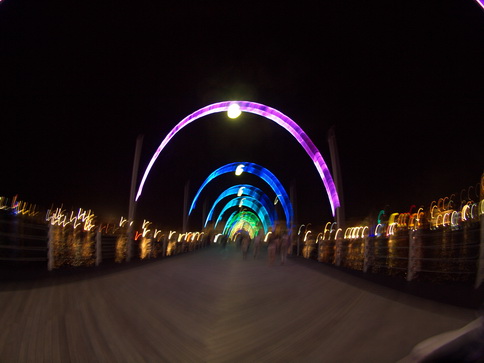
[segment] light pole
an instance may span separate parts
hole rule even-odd
[[[336,220],[338,227],[344,229],[345,223],[345,214],[344,201],[342,180],[341,173],[338,150],[336,141],[336,137],[334,127],[331,127],[328,134],[328,141],[330,150],[331,160],[333,168],[333,173],[336,190],[339,198],[340,206],[336,208]]]
[[[182,233],[186,233],[187,232],[188,216],[188,212],[187,214],[188,209],[188,205],[189,185],[190,184],[189,180],[185,183],[184,192],[184,197],[183,214],[183,218]]]
[[[133,228],[133,226],[136,204],[135,196],[136,190],[137,178],[138,172],[139,162],[143,140],[144,135],[138,135],[136,142],[132,173],[130,194],[128,216],[128,233],[126,245],[126,260],[130,261],[132,254]]]

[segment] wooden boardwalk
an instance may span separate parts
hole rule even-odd
[[[135,267],[117,268],[107,272],[101,266],[98,272],[82,276],[58,274],[51,278],[22,281],[2,281],[0,287],[0,362],[295,362],[395,362],[409,354],[413,347],[426,338],[464,326],[476,318],[475,311],[422,299],[373,284],[320,264],[315,268],[310,268],[300,259],[288,259],[285,265],[275,264],[269,267],[264,253],[258,260],[243,260],[241,253],[231,246],[224,251],[217,246],[185,255],[139,264]]]

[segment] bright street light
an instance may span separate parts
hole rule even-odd
[[[234,119],[241,115],[241,111],[240,107],[237,103],[234,103],[230,104],[227,110],[227,114],[229,118]]]

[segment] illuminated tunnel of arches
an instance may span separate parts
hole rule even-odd
[[[212,219],[216,209],[223,199],[233,195],[237,195],[239,197],[248,196],[260,201],[269,213],[271,217],[271,225],[273,225],[275,219],[277,219],[276,209],[274,205],[270,200],[268,196],[260,189],[252,185],[246,184],[239,184],[230,187],[220,194],[215,201],[212,206],[209,212],[205,222],[204,227],[208,226],[207,225]]]
[[[137,201],[141,195],[145,183],[148,175],[154,163],[163,149],[174,136],[179,131],[187,125],[204,116],[215,113],[229,111],[233,114],[234,108],[236,113],[235,117],[241,112],[247,112],[262,116],[276,123],[286,129],[300,144],[311,158],[322,180],[328,196],[333,216],[340,205],[338,194],[335,185],[328,167],[315,145],[303,130],[292,119],[275,109],[259,103],[244,101],[226,101],[208,105],[198,110],[187,116],[176,125],[166,136],[155,152],[143,174],[135,199]]]
[[[267,169],[255,163],[243,162],[235,162],[224,165],[212,172],[202,184],[198,190],[193,200],[188,214],[190,215],[196,206],[197,201],[201,193],[208,183],[209,184],[214,178],[227,173],[236,172],[237,175],[245,172],[252,174],[260,178],[268,184],[275,193],[282,206],[286,219],[286,225],[288,229],[291,229],[291,223],[293,216],[293,209],[288,194],[276,176]]]
[[[220,213],[215,223],[214,229],[216,229],[218,225],[223,219],[224,215],[225,215],[235,208],[242,212],[244,208],[247,208],[253,212],[262,224],[264,231],[267,232],[270,227],[274,225],[274,221],[271,217],[268,210],[263,206],[261,202],[254,198],[249,196],[244,197],[238,197],[234,198],[227,203],[223,208]],[[228,224],[229,218],[225,226]],[[231,218],[232,218],[234,214],[232,214]]]
[[[261,221],[259,217],[253,212],[249,210],[244,210],[242,211],[235,211],[228,219],[223,230],[223,234],[227,234],[230,239],[233,239],[235,235],[243,230],[247,231],[252,239],[263,230],[263,226]]]

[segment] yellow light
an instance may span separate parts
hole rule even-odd
[[[127,220],[128,219],[124,219],[121,215],[120,223],[119,221],[119,227],[122,227],[126,224]]]
[[[245,165],[243,164],[239,164],[241,165],[238,165],[235,171],[235,175],[238,176],[239,176],[243,173]]]
[[[264,242],[267,242],[269,237],[272,233],[273,232],[268,232],[265,237],[264,240]]]
[[[307,239],[308,234],[312,233],[310,230],[308,231],[306,231],[304,239],[304,243],[305,241],[306,243]]]
[[[144,220],[142,226],[143,231],[142,233],[142,237],[146,237],[148,233],[149,232],[152,230],[148,229],[148,228],[151,223],[151,222]]]
[[[346,229],[344,233],[344,239],[348,239],[351,234],[352,228],[353,227],[350,227],[346,228]]]
[[[316,238],[316,243],[318,243],[322,235],[324,237],[323,233],[321,232],[319,233],[318,234]]]
[[[338,228],[336,231],[335,236],[335,240],[338,239],[341,234],[342,233],[343,233],[341,228]]]
[[[155,228],[154,237],[156,239],[158,235],[163,231],[156,229]]]
[[[238,117],[241,113],[240,107],[237,103],[233,103],[229,105],[227,112],[228,117],[232,119],[234,119]]]

